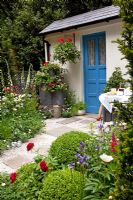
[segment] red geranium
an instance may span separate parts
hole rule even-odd
[[[64,76],[59,77],[62,79],[60,80],[64,80]]]
[[[47,172],[48,171],[48,167],[45,161],[41,161],[40,163],[40,167],[42,171]]]
[[[113,152],[117,152],[116,148],[117,144],[117,139],[114,133],[112,135],[111,148],[112,153]]]
[[[9,87],[7,87],[3,89],[3,91],[9,93],[7,92],[11,92],[11,88]]]
[[[59,38],[58,41],[60,43],[64,43],[64,38]]]
[[[56,86],[55,85],[55,83],[52,83],[52,82],[47,85],[50,87]]]
[[[34,147],[34,143],[28,143],[26,149],[27,147],[27,151],[29,151]]]
[[[72,38],[67,38],[67,42],[72,42]]]
[[[43,64],[44,65],[48,65],[49,62],[47,61],[43,61],[42,65]]]
[[[16,176],[17,176],[16,172],[12,173],[10,175],[10,182],[13,183],[14,183],[15,179],[16,181]]]

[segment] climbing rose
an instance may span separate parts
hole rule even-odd
[[[40,163],[40,167],[42,171],[47,172],[48,170],[48,169],[47,165],[45,161],[41,161]]]
[[[60,43],[64,43],[64,38],[59,38],[58,41]]]
[[[16,181],[16,176],[17,176],[16,172],[10,174],[10,179],[11,183],[14,183],[15,179]]]
[[[72,42],[72,38],[67,38],[67,42]]]
[[[27,146],[27,151],[29,151],[34,147],[34,143],[28,143]]]
[[[113,132],[112,136],[111,147],[111,151],[113,152],[117,152],[116,148],[117,144],[117,140],[115,134]]]

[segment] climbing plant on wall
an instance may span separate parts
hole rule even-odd
[[[122,19],[123,23],[123,30],[121,35],[121,39],[118,39],[117,41],[119,45],[119,48],[122,53],[127,60],[127,65],[126,65],[128,76],[129,74],[129,79],[130,87],[132,91],[132,95],[128,103],[124,104],[116,104],[116,105],[118,109],[119,115],[123,121],[127,123],[127,127],[125,131],[121,133],[120,138],[119,147],[120,145],[120,155],[118,159],[118,161],[120,165],[120,167],[116,174],[117,179],[116,184],[115,190],[112,199],[119,200],[127,200],[132,199],[133,195],[133,142],[133,28],[132,24],[133,20],[133,0],[115,0],[114,3],[120,7],[120,15]]]

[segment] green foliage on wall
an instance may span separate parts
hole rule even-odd
[[[119,200],[123,200],[132,199],[133,195],[133,144],[132,146],[133,140],[133,28],[132,24],[133,20],[133,1],[131,0],[115,0],[116,5],[120,5],[120,13],[123,23],[123,25],[122,38],[117,40],[119,47],[120,51],[122,52],[128,63],[126,67],[127,67],[128,73],[130,78],[129,79],[130,86],[132,91],[132,95],[129,102],[123,105],[124,104],[116,104],[117,108],[118,108],[120,117],[123,121],[127,122],[127,130],[126,130],[120,134],[120,155],[119,159],[120,169],[117,173],[116,176],[117,176],[116,187],[114,193],[114,197],[113,199]]]
[[[114,72],[113,72],[111,76],[107,82],[106,86],[105,87],[104,92],[109,92],[111,88],[117,88],[118,89],[120,87],[124,87],[125,83],[125,80],[123,79],[121,69],[118,67],[116,67]]]

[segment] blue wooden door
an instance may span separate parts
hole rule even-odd
[[[98,97],[102,92],[105,86],[106,80],[106,50],[105,33],[101,32],[103,33],[98,33],[84,36],[83,39],[83,50],[84,70],[84,86],[85,98],[85,102],[87,106],[87,112],[92,113],[98,113],[99,108],[100,104]]]

